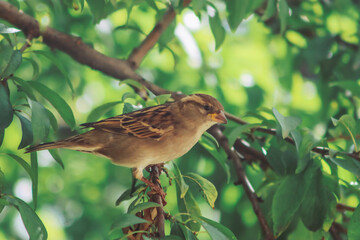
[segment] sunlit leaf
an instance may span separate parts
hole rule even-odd
[[[132,208],[129,208],[128,213],[130,214],[134,214],[149,208],[161,207],[161,205],[157,203],[153,202],[145,202],[138,204]]]
[[[11,105],[8,92],[4,85],[0,83],[0,107],[1,111],[0,118],[0,130],[3,130],[9,126],[12,121],[13,117],[13,112],[12,105]]]
[[[114,108],[114,106],[118,105],[119,104],[123,102],[121,101],[114,101],[116,102],[112,102],[106,103],[97,107],[91,111],[89,115],[88,114],[87,122],[93,122],[97,120],[105,114]]]
[[[349,135],[350,136],[355,148],[355,152],[358,152],[358,148],[357,147],[355,138],[356,136],[356,122],[354,118],[350,115],[346,115],[348,114],[341,116],[339,120],[332,118],[331,118],[334,125],[335,126],[341,125]]]
[[[22,138],[18,148],[19,149],[23,148],[31,144],[33,140],[33,135],[31,122],[26,118],[20,114],[16,112],[15,114],[19,119],[21,124],[22,132]]]
[[[275,116],[281,127],[282,133],[282,137],[284,138],[288,137],[291,131],[295,129],[300,125],[301,121],[301,119],[300,118],[289,116],[291,117],[285,117],[278,112],[275,108],[273,108],[273,112]]]
[[[329,158],[332,162],[341,167],[351,172],[357,176],[360,176],[360,162],[357,160],[343,154],[337,153],[339,154],[335,154],[332,158],[331,155]]]
[[[235,240],[237,239],[235,235],[234,235],[232,231],[223,225],[210,219],[200,216],[196,217],[193,217],[198,220],[209,234],[212,239],[215,240],[219,239],[228,240]]]
[[[47,233],[46,229],[44,225],[40,219],[34,211],[30,206],[20,199],[13,196],[5,195],[5,199],[9,202],[9,204],[13,206],[18,210],[20,214],[26,229],[29,235],[30,239],[42,240],[46,240],[48,236]]]
[[[171,94],[162,94],[155,97],[155,98],[158,104],[163,104],[167,102],[171,97]]]
[[[7,34],[14,33],[22,31],[21,30],[16,28],[5,26],[7,25],[1,24],[0,25],[0,34]]]
[[[199,175],[195,173],[188,173],[186,177],[190,179],[196,183],[200,188],[203,195],[205,199],[212,208],[216,207],[214,205],[218,195],[218,193],[215,187],[211,182]]]
[[[180,190],[180,198],[184,198],[184,197],[187,192],[189,188],[189,187],[185,182],[182,175],[180,170],[176,164],[177,163],[173,162],[174,170],[173,172],[175,176],[175,180]]]
[[[178,208],[181,213],[186,213],[191,215],[192,217],[191,217],[187,215],[182,215],[183,222],[184,221],[186,221],[186,225],[193,231],[197,232],[201,229],[201,224],[193,219],[193,215],[194,216],[201,216],[201,212],[199,207],[194,197],[190,191],[187,191],[184,198],[180,198],[180,190],[178,185],[176,185],[177,192],[177,196]]]

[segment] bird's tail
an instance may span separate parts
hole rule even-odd
[[[30,147],[26,149],[25,153],[28,153],[36,151],[52,149],[58,148],[62,148],[67,147],[68,143],[67,145],[66,142],[60,141],[56,142],[50,142],[37,145]]]

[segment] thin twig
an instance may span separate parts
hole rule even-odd
[[[242,165],[241,160],[235,151],[231,150],[227,139],[220,130],[219,126],[215,125],[207,131],[214,136],[221,146],[225,151],[228,157],[233,163],[235,167],[238,180],[242,185],[253,207],[253,209],[259,221],[260,225],[264,232],[266,240],[271,240],[275,239],[273,234],[260,208],[259,203],[259,199],[249,181],[244,170]]]
[[[157,207],[157,215],[154,221],[155,226],[157,229],[158,236],[155,237],[160,237],[160,238],[165,236],[165,226],[164,222],[165,220],[165,216],[162,203],[162,199],[160,195],[159,194],[155,194],[151,196],[151,201],[155,202],[161,205],[161,207]],[[150,175],[151,181],[155,184],[161,188],[159,177],[161,173],[161,168],[157,165],[153,165],[151,168]]]

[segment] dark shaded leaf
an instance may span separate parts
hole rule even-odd
[[[52,112],[47,109],[46,108],[47,115],[49,119],[50,124],[54,131],[56,132],[58,129],[57,119],[56,118]]]
[[[174,222],[172,222],[171,229],[171,236],[177,236],[181,239],[188,240],[195,240],[197,239],[195,235],[187,228],[182,224],[181,224],[176,221]]]
[[[38,186],[38,164],[37,153],[35,152],[31,152],[30,155],[31,164],[32,180],[32,196],[34,205],[34,209],[38,208],[37,207]]]
[[[288,227],[295,214],[298,210],[305,196],[307,189],[307,182],[305,176],[305,172],[295,175],[291,175],[285,178],[281,183],[274,196],[272,207],[272,211],[274,226],[273,225],[275,235],[278,236]]]
[[[7,77],[15,72],[20,65],[22,61],[22,53],[18,50],[14,50],[12,54],[9,62],[8,63],[8,64],[2,73],[1,75],[0,73],[0,78],[2,78]]]
[[[360,205],[358,205],[358,206],[354,212],[351,218],[350,223],[348,229],[348,240],[356,240],[360,239],[360,227],[359,229],[360,223]]]
[[[42,105],[35,101],[30,100],[32,113],[32,126],[33,132],[34,144],[38,144],[42,141],[48,136],[50,123],[47,111]]]
[[[47,233],[46,229],[44,225],[40,219],[31,207],[23,201],[13,196],[5,195],[4,198],[8,201],[10,205],[14,206],[19,212],[20,214],[26,229],[29,235],[30,239],[42,240],[46,240],[48,236]]]
[[[32,127],[31,122],[26,118],[20,114],[16,112],[15,114],[19,119],[21,123],[22,131],[22,138],[18,148],[19,149],[23,148],[29,145],[33,142],[33,138]]]
[[[320,168],[318,168],[311,177],[309,187],[303,202],[301,206],[300,212],[302,221],[307,228],[312,231],[316,231],[321,229],[326,217],[328,207],[331,199],[327,193],[327,185],[323,181],[323,176]]]
[[[267,158],[269,163],[276,173],[280,174],[281,175],[293,174],[295,171],[297,167],[298,161],[298,157],[296,153],[296,150],[294,146],[287,143],[283,143],[283,145],[281,145],[275,140],[277,139],[273,139],[271,142],[271,147],[268,149],[267,154]]]
[[[212,208],[214,208],[214,205],[218,195],[218,193],[215,187],[211,182],[199,175],[194,173],[188,173],[187,177],[196,183],[200,188],[203,195],[205,199]]]
[[[75,126],[75,119],[72,111],[70,107],[62,97],[55,92],[39,82],[32,81],[28,83],[31,85],[30,86],[34,88],[36,90],[51,103],[54,107],[59,113],[64,120],[70,127],[72,130]]]
[[[33,68],[33,73],[32,80],[34,80],[38,78],[39,76],[39,66],[38,64],[34,59],[30,58],[22,58],[25,60],[29,61],[31,64]]]
[[[11,124],[13,117],[13,112],[12,105],[11,105],[8,92],[4,85],[0,83],[0,107],[1,111],[0,118],[0,130],[4,130],[6,128]]]
[[[0,130],[0,147],[2,145],[4,137],[4,130]]]
[[[289,16],[289,7],[286,0],[279,0],[279,13],[280,25],[280,29],[281,33],[284,33],[286,29],[287,25],[287,21]]]

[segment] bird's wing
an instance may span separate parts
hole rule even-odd
[[[118,134],[126,134],[140,138],[151,138],[159,140],[167,133],[174,129],[173,122],[173,116],[170,110],[170,105],[159,105],[155,106],[146,108],[133,112],[113,117],[103,120],[97,122],[89,123],[82,124],[85,128],[90,127],[100,130]]]

